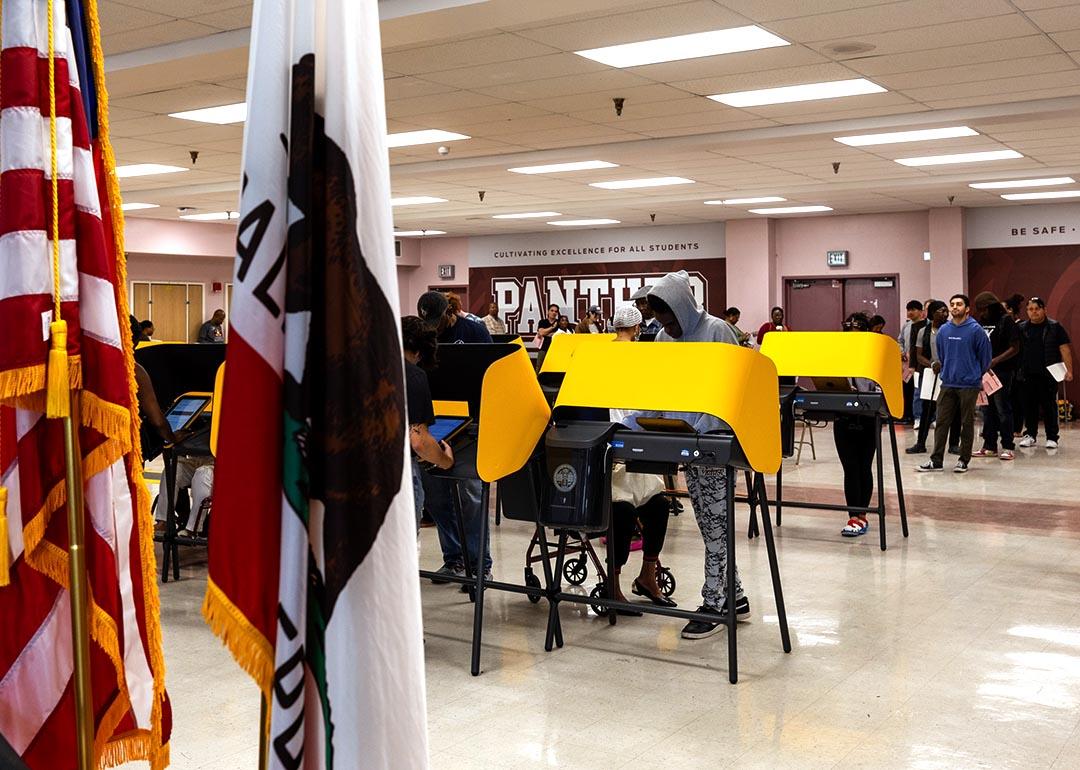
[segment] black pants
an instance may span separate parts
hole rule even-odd
[[[833,424],[834,439],[837,451],[844,473],[844,484],[846,504],[852,507],[869,507],[874,488],[873,463],[877,447],[878,436],[874,434],[877,423],[876,418],[863,416],[844,416],[836,419]],[[865,513],[859,513],[860,517],[865,518]]]
[[[1058,384],[1048,373],[1026,373],[1023,385],[1025,410],[1025,434],[1037,439],[1040,413],[1044,422],[1047,440],[1057,441],[1059,437],[1059,427],[1057,402]]]
[[[642,533],[642,548],[644,557],[655,559],[661,551],[665,542],[670,507],[667,499],[662,493],[654,496],[643,505],[636,508],[629,502],[616,502],[612,504],[614,539],[614,563],[620,567],[627,563],[636,520],[640,521]]]
[[[931,424],[936,418],[937,402],[932,400],[923,400],[922,412],[917,437],[917,446],[925,448]],[[958,446],[960,441],[960,415],[957,411],[953,417],[949,432],[948,446],[952,447]]]
[[[1013,374],[1009,372],[996,372],[1003,387],[988,397],[988,405],[985,411],[985,419],[982,433],[984,448],[997,452],[998,440],[1000,434],[1002,449],[1011,450],[1015,448],[1013,431],[1014,419],[1012,404]]]
[[[964,463],[970,462],[974,437],[974,419],[976,408],[976,403],[980,388],[955,388],[942,386],[938,401],[938,416],[935,432],[934,448],[931,453],[931,459],[935,465],[942,465],[944,457],[946,439],[955,416],[960,418],[960,460]]]
[[[902,388],[904,405],[903,421],[914,419],[914,412],[915,390],[913,378],[903,382]]]

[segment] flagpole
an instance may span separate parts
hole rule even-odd
[[[268,727],[269,721],[269,711],[267,698],[265,693],[262,693],[260,700],[259,751],[259,755],[258,766],[259,770],[268,770],[269,766],[269,753],[268,749],[269,735]]]
[[[72,415],[77,415],[78,402],[72,392],[70,414],[63,418],[65,447],[68,530],[69,575],[72,636],[74,657],[74,687],[77,754],[79,770],[93,770],[93,712],[91,690],[89,638],[88,627],[88,592],[84,537],[84,506],[79,445]]]

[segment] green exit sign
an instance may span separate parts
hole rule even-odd
[[[826,264],[831,267],[848,265],[848,258],[849,252],[845,250],[826,251]]]

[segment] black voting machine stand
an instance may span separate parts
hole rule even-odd
[[[883,446],[881,435],[883,423],[888,425],[902,535],[907,539],[909,532],[894,417],[889,412],[884,394],[879,392],[805,390],[794,384],[795,378],[781,378],[781,402],[784,407],[784,457],[791,456],[786,430],[790,424],[792,447],[794,438],[794,413],[788,422],[787,411],[789,407],[800,416],[813,420],[833,421],[840,415],[873,416],[876,441],[875,463],[876,467],[876,502],[874,506],[860,507],[828,503],[789,501],[783,500],[783,468],[776,473],[776,525],[781,527],[783,506],[806,509],[846,511],[850,513],[872,513],[878,515],[880,550],[887,550]],[[759,535],[755,502],[746,498],[740,498],[740,502],[749,502],[751,511],[747,537],[751,539]]]
[[[451,443],[455,461],[454,466],[447,470],[433,469],[424,471],[435,477],[445,478],[456,482],[481,480],[481,547],[477,554],[470,554],[457,482],[451,497],[462,549],[465,573],[463,577],[439,574],[434,571],[421,569],[418,574],[423,578],[459,584],[467,588],[474,606],[473,629],[471,647],[471,672],[474,677],[480,674],[484,600],[485,590],[498,590],[523,594],[537,601],[545,596],[545,589],[536,585],[521,585],[484,579],[484,546],[489,537],[488,509],[490,496],[490,484],[480,479],[477,467],[478,433],[484,428],[480,423],[484,376],[491,364],[518,351],[519,345],[503,343],[481,344],[440,344],[438,348],[439,366],[428,373],[432,400],[467,402],[472,424]],[[545,576],[550,586],[549,564],[545,561]]]
[[[137,346],[134,359],[147,371],[153,385],[156,397],[164,412],[179,397],[186,393],[213,393],[217,369],[225,362],[226,345],[166,343]],[[174,581],[180,579],[180,546],[205,546],[209,540],[205,536],[179,537],[174,499],[175,495],[177,463],[182,456],[210,456],[210,414],[203,414],[193,426],[194,433],[184,441],[163,448],[163,483],[159,487],[159,495],[166,494],[166,526],[164,532],[154,537],[163,544],[161,583],[169,582],[170,567]]]

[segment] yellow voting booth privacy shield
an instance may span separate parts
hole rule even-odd
[[[759,472],[773,474],[779,469],[781,461],[779,390],[776,367],[770,359],[752,350],[727,343],[643,343],[582,346],[574,355],[555,406],[614,408],[641,411],[706,413],[715,416],[730,426],[752,468]]]
[[[551,337],[551,343],[542,363],[540,373],[563,373],[568,371],[572,359],[577,351],[584,347],[602,343],[609,343],[615,339],[615,334],[559,334]]]
[[[550,416],[550,410],[538,383],[533,365],[524,347],[519,347],[511,354],[492,363],[484,374],[482,386],[477,453],[477,472],[481,479],[488,482],[495,481],[521,469],[528,460],[546,429]]]
[[[760,351],[774,362],[780,377],[856,377],[872,380],[882,389],[890,414],[895,418],[903,417],[903,391],[900,353],[895,339],[880,333],[854,332],[792,332],[770,333],[765,336]]]

